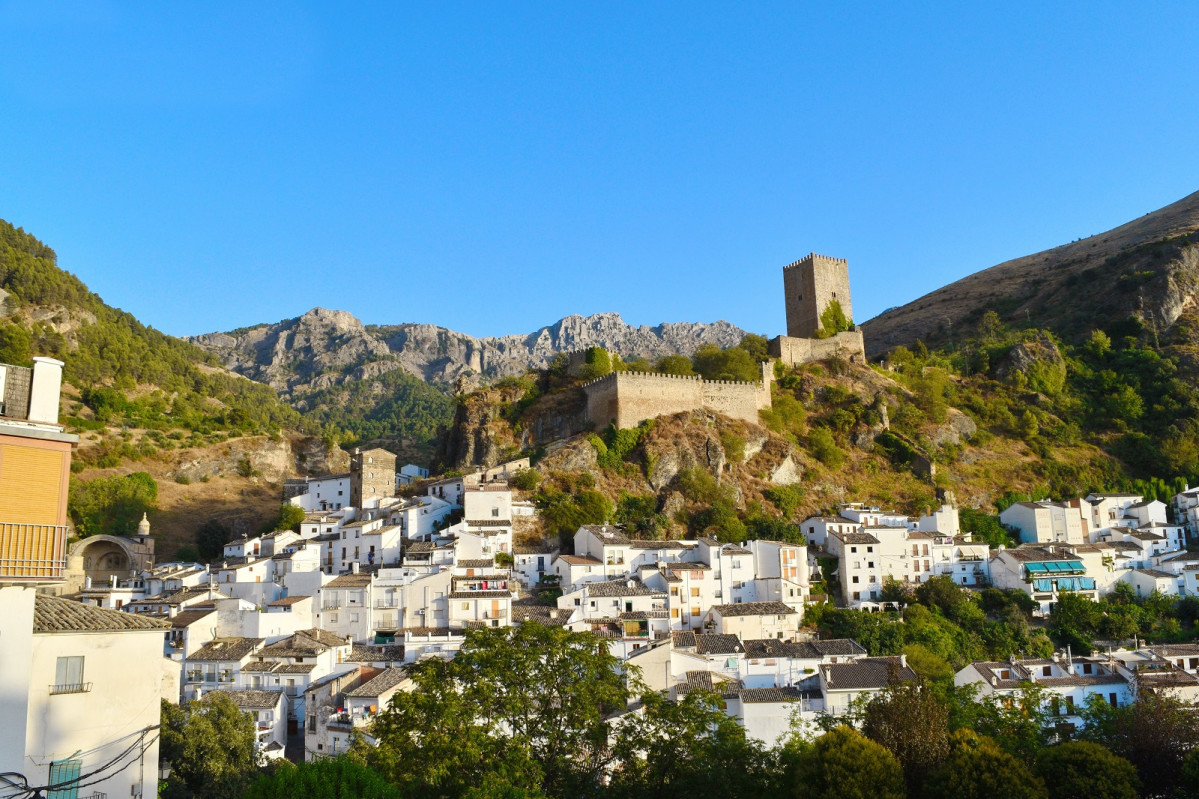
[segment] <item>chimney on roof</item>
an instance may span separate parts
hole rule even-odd
[[[991,685],[997,687],[998,683],[998,677],[992,673],[991,678]]]
[[[40,356],[33,358],[33,365],[29,403],[27,417],[28,421],[58,424],[63,362],[52,358]]]
[[[358,562],[353,562],[351,565],[351,574],[359,574],[360,565]]]
[[[900,665],[901,668],[907,668],[906,658],[906,654],[902,653],[899,655]]]

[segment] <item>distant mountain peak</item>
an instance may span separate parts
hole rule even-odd
[[[461,375],[477,375],[491,379],[525,373],[526,369],[545,367],[556,354],[600,346],[628,358],[641,356],[651,360],[672,353],[691,354],[705,343],[725,347],[737,344],[746,332],[724,320],[711,323],[663,323],[653,327],[628,325],[616,311],[585,315],[571,314],[528,334],[475,337],[430,324],[407,323],[366,328],[359,319],[347,312],[316,307],[296,318],[226,333],[211,333],[191,338],[192,343],[218,355],[228,368],[250,378],[268,383],[293,400],[309,392],[355,379],[367,379],[398,368],[431,382],[449,386]]]

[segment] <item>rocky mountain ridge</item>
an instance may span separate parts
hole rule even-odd
[[[430,324],[368,326],[347,312],[316,307],[298,318],[227,333],[212,333],[190,338],[191,343],[217,355],[229,370],[268,384],[294,403],[306,393],[357,380],[370,380],[398,368],[427,382],[448,386],[463,376],[488,380],[522,374],[529,369],[546,367],[556,354],[599,346],[628,358],[640,356],[652,359],[674,353],[691,354],[705,343],[725,348],[738,343],[746,332],[728,322],[702,323],[665,323],[653,327],[627,325],[618,313],[567,316],[530,334],[479,338]]]
[[[952,331],[979,319],[988,310],[994,310],[1006,321],[1024,323],[1031,321],[1066,337],[1080,337],[1096,327],[1124,335],[1131,317],[1133,327],[1142,326],[1159,338],[1199,301],[1199,191],[1178,201],[1111,230],[979,271],[897,308],[893,308],[862,324],[869,357],[878,357],[899,345],[910,346],[918,339],[940,343],[952,340]]]

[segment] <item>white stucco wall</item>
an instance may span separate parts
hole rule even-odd
[[[46,784],[50,761],[82,752],[82,770],[86,772],[109,761],[134,742],[137,733],[159,724],[163,682],[162,629],[91,633],[40,633],[33,635],[31,672],[35,679],[29,684],[29,708],[26,725],[27,753],[20,769],[31,781]],[[127,797],[137,785],[145,798],[157,795],[158,745],[155,731],[146,734],[147,747],[141,757],[125,758],[132,765],[107,779],[84,789],[83,793],[105,793],[110,796]],[[90,683],[89,691],[51,695],[50,690],[55,677],[58,657],[84,656],[83,683]],[[178,700],[178,693],[168,699]]]

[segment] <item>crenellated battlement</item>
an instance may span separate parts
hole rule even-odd
[[[678,375],[654,372],[646,372],[634,370],[612,371],[608,374],[588,381],[583,384],[584,389],[607,382],[614,382],[623,378],[648,381],[662,380],[671,381],[687,381],[718,385],[743,386],[761,386],[761,381],[706,380],[700,375]]]
[[[637,371],[614,372],[583,384],[587,399],[588,419],[599,428],[614,424],[621,428],[632,427],[644,420],[663,415],[706,408],[751,422],[758,422],[758,409],[771,407],[769,383],[773,375],[772,363],[762,365],[763,381],[706,380],[699,376],[672,375]]]
[[[804,265],[818,263],[847,267],[848,263],[847,259],[828,256],[812,252],[802,258],[784,266],[784,270],[796,268]]]
[[[846,317],[852,320],[852,308],[847,260],[811,253],[783,268],[784,293],[787,323],[787,336],[795,338],[815,338],[822,335],[823,322],[822,315],[831,304],[836,302]]]

